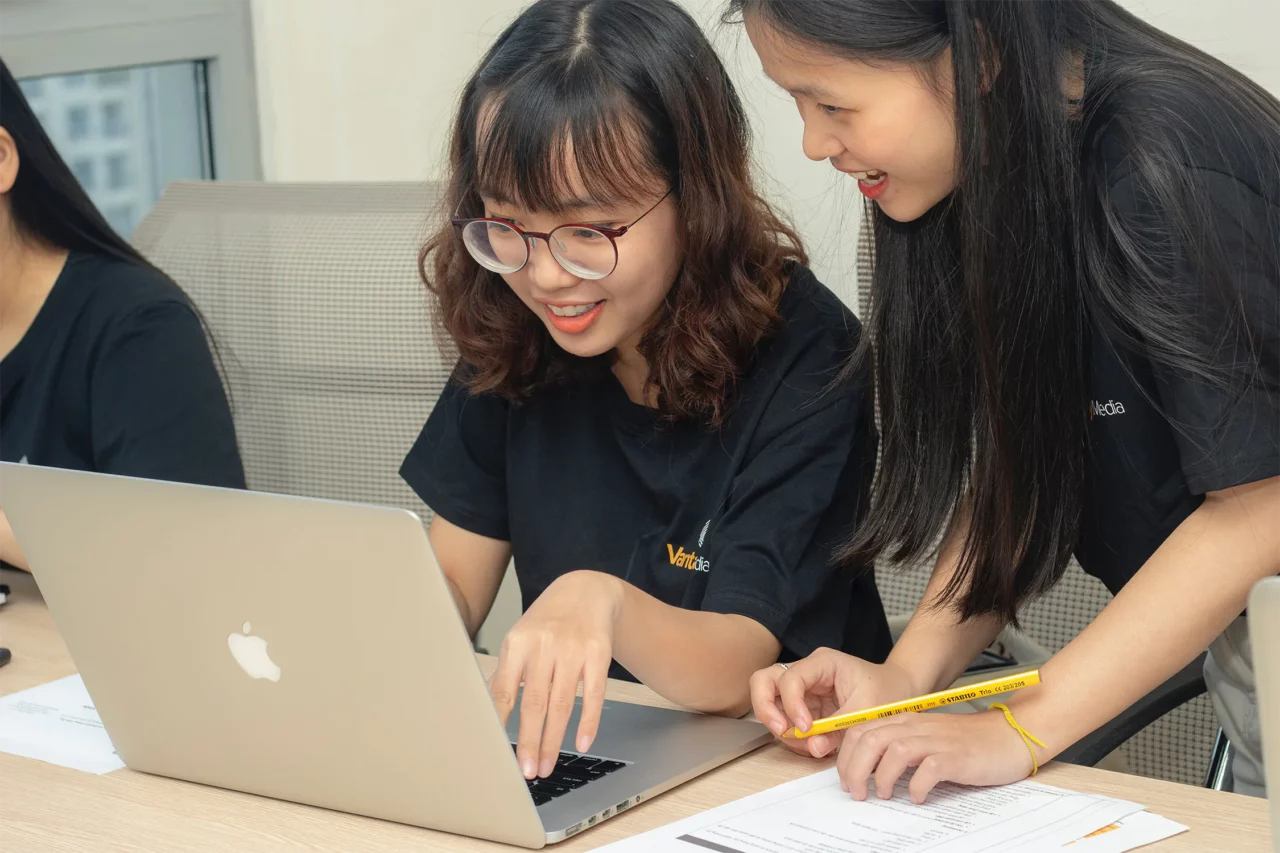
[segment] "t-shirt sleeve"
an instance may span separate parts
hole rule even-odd
[[[1160,407],[1171,424],[1188,488],[1197,494],[1224,489],[1280,475],[1280,364],[1272,363],[1280,346],[1280,271],[1271,266],[1280,243],[1280,234],[1264,233],[1268,223],[1280,222],[1280,215],[1269,203],[1235,177],[1203,168],[1199,173],[1212,214],[1203,226],[1215,230],[1221,246],[1221,261],[1239,304],[1231,308],[1198,279],[1184,253],[1176,251],[1165,266],[1174,291],[1165,296],[1180,301],[1189,317],[1190,342],[1206,355],[1216,377],[1208,378],[1153,362]],[[1176,238],[1168,238],[1163,220],[1131,174],[1114,183],[1109,194],[1124,227],[1140,240],[1161,239],[1163,246],[1176,245]],[[1253,335],[1254,347],[1246,346],[1244,334]]]
[[[508,403],[497,395],[486,393],[473,395],[455,378],[448,382],[420,434],[401,466],[401,476],[434,512],[457,526],[477,534],[502,541],[509,541],[509,528],[506,477],[506,438]]]
[[[132,311],[106,336],[92,370],[90,390],[90,428],[96,469],[105,473],[244,489],[245,481],[229,404],[200,320],[190,306],[174,299],[145,305]]]
[[[708,556],[713,566],[701,608],[706,611],[744,615],[759,622],[787,646],[789,637],[806,634],[804,627],[792,624],[797,614],[829,590],[834,572],[831,553],[850,528],[874,467],[874,431],[866,404],[864,375],[856,374],[831,386],[842,367],[845,350],[819,338],[797,360],[778,385],[756,431],[761,441],[735,477],[728,503],[709,538]]]

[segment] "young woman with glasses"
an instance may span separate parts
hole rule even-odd
[[[524,683],[517,753],[527,777],[546,776],[553,768],[580,683],[586,698],[573,745],[588,750],[601,712],[606,676],[637,678],[676,703],[706,712],[737,715],[749,709],[748,678],[756,668],[832,645],[880,660],[889,650],[888,629],[871,575],[839,574],[829,560],[865,501],[876,447],[863,374],[841,372],[860,334],[856,320],[806,268],[797,238],[756,193],[749,174],[747,120],[720,61],[694,21],[670,0],[541,0],[502,33],[464,90],[452,140],[448,203],[453,218],[424,248],[421,267],[440,320],[460,355],[459,365],[402,468],[403,475],[435,513],[430,537],[468,630],[481,627],[512,555],[526,612],[504,641],[491,692],[505,719]]]

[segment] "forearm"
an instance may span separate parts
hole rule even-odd
[[[1095,620],[1081,634],[1041,668],[1042,685],[1021,691],[1009,701],[1020,722],[1049,745],[1044,758],[1051,757],[1111,720],[1198,655],[1244,610],[1250,588],[1261,578],[1280,573],[1280,539],[1273,524],[1280,506],[1280,481],[1271,484],[1272,504],[1261,512],[1241,512],[1231,499],[1209,500],[1183,522]]]
[[[438,514],[433,520],[429,529],[430,541],[447,582],[456,607],[471,637],[475,637],[490,610],[509,563],[511,552],[509,542],[487,538],[454,525]]]
[[[475,618],[473,609],[467,600],[465,595],[454,581],[446,576],[446,580],[457,610],[467,630],[469,636],[474,639],[480,628],[479,620]]]
[[[968,525],[959,522],[942,548],[922,601],[887,660],[907,672],[920,695],[949,687],[965,670],[981,651],[991,643],[1004,626],[1003,620],[996,617],[978,617],[962,622],[952,606],[939,606],[938,601],[957,569]]]
[[[931,611],[918,610],[890,654],[888,662],[899,666],[908,673],[917,691],[921,695],[948,688],[962,675],[983,649],[989,646],[1004,626],[1003,620],[991,617],[977,617],[961,623],[951,608]]]
[[[5,514],[0,510],[0,560],[22,570],[31,571],[25,557],[20,548]]]
[[[621,580],[624,590],[615,625],[613,657],[642,682],[676,704],[708,713],[739,717],[751,708],[749,682],[752,673],[775,662],[781,645],[762,625],[744,616],[695,611],[671,606]]]

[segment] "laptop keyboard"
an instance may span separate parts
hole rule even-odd
[[[625,762],[602,758],[561,752],[559,756],[554,771],[547,777],[526,781],[535,805],[539,806],[614,772],[626,766]],[[512,744],[513,751],[516,745]]]

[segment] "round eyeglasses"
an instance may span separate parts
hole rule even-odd
[[[484,268],[500,274],[510,274],[520,271],[529,261],[532,241],[539,238],[545,242],[553,258],[569,273],[582,279],[597,280],[610,275],[617,266],[618,256],[616,241],[654,210],[672,193],[670,189],[654,205],[630,224],[617,228],[572,223],[559,226],[548,232],[523,231],[507,220],[492,218],[452,218],[451,223],[460,230],[463,242],[472,258]]]

